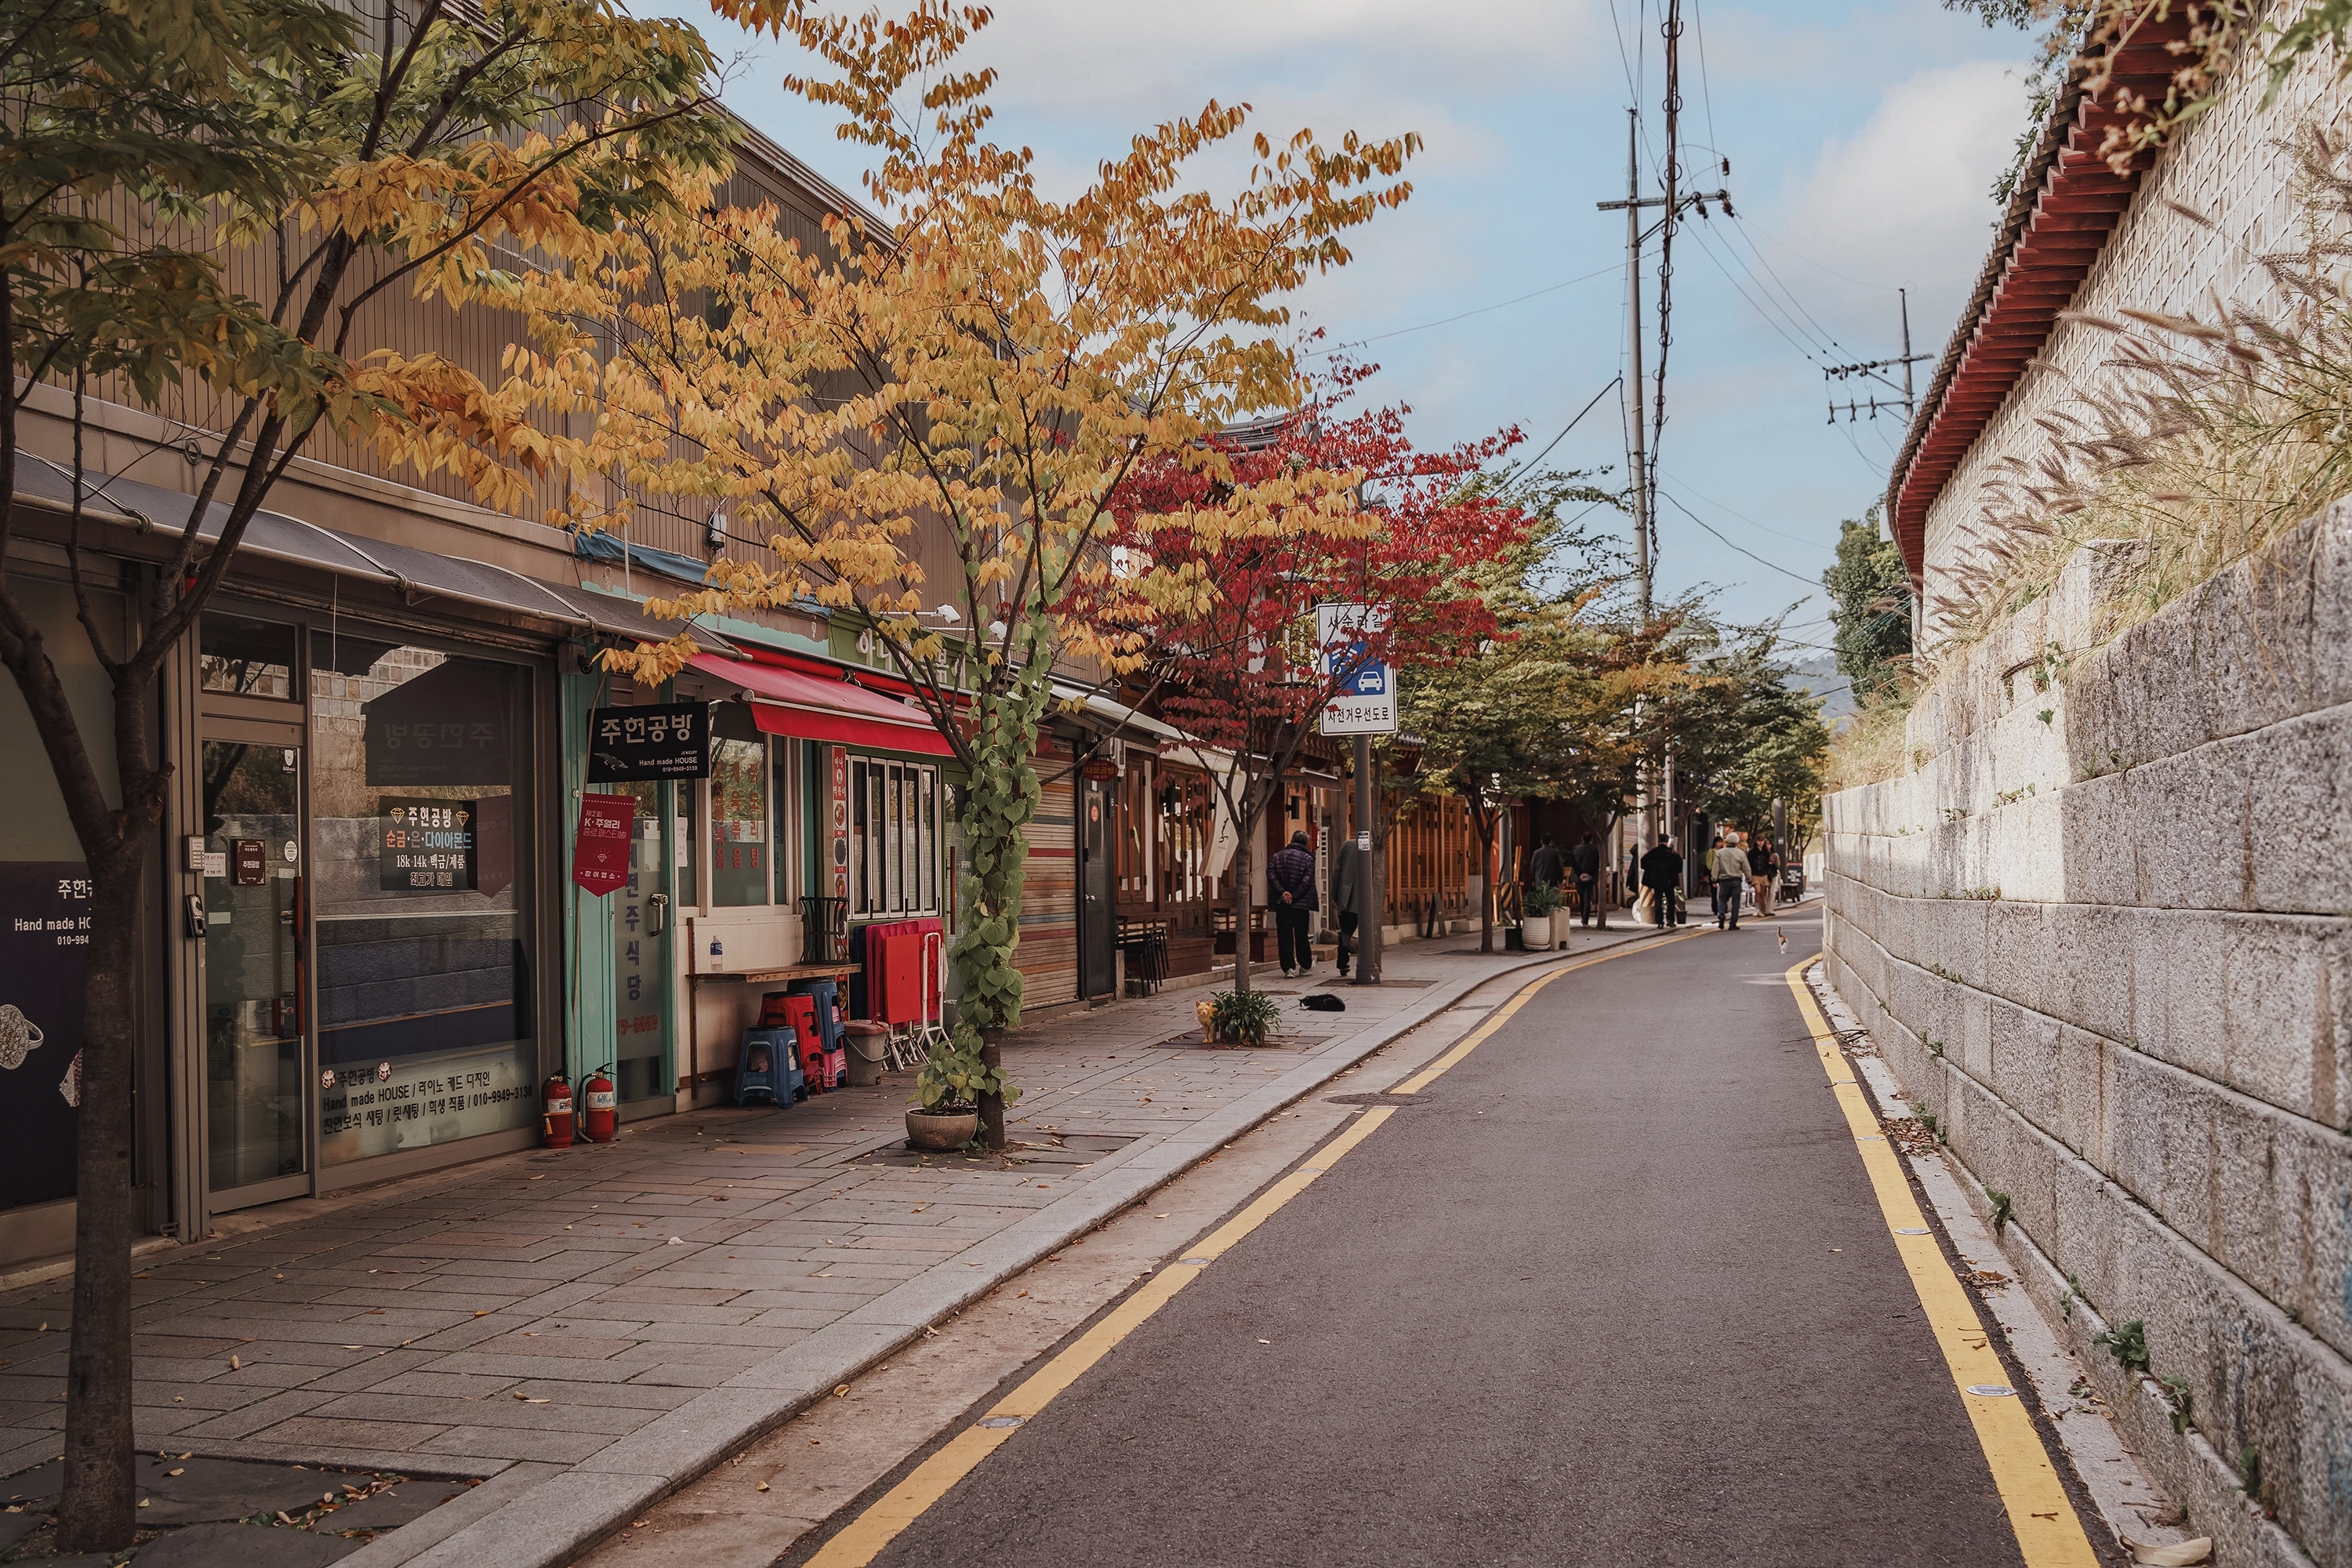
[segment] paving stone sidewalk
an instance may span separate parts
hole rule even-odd
[[[287,1221],[142,1258],[136,1276],[137,1432],[142,1447],[497,1480],[460,1500],[479,1518],[527,1491],[574,1493],[600,1514],[640,1506],[745,1437],[1123,1205],[1496,973],[1544,961],[1523,953],[1479,955],[1473,936],[1392,948],[1382,986],[1339,988],[1329,973],[1266,988],[1290,994],[1328,986],[1346,999],[1344,1014],[1287,1009],[1285,1038],[1265,1050],[1200,1048],[1192,988],[1058,1017],[1007,1042],[1007,1066],[1026,1091],[1013,1111],[1013,1163],[909,1154],[900,1121],[911,1075],[782,1109],[715,1110],[632,1124],[614,1143],[510,1154],[334,1200],[284,1206]],[[0,1477],[57,1456],[62,1426],[69,1285],[60,1279],[0,1295]],[[422,1547],[425,1521],[367,1549],[368,1563],[406,1562]],[[1647,933],[1578,931],[1570,961]]]

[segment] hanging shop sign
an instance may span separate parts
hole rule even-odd
[[[633,845],[635,800],[634,796],[588,794],[583,795],[573,852],[572,878],[574,883],[599,898],[618,889],[627,882]]]
[[[0,861],[0,1205],[12,1205],[68,1199],[75,1192],[75,1127],[79,1095],[86,958],[90,931],[91,885],[83,864]]]
[[[384,796],[378,802],[382,821],[380,886],[385,891],[449,892],[475,890],[477,882],[477,803]]]
[[[1094,781],[1110,781],[1118,777],[1119,770],[1118,763],[1108,758],[1096,758],[1086,763],[1080,769],[1081,777]]]
[[[509,784],[508,682],[482,680],[474,661],[452,660],[430,668],[363,705],[366,783],[378,788],[426,785],[503,785]]]
[[[710,726],[706,704],[687,703],[662,706],[595,709],[590,714],[587,782],[591,784],[703,778],[709,776]]]

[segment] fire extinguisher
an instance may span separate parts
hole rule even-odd
[[[616,1135],[617,1115],[617,1099],[609,1067],[593,1070],[582,1087],[585,1096],[584,1134],[591,1142],[611,1142]]]
[[[559,1071],[550,1077],[543,1089],[543,1131],[545,1146],[551,1148],[569,1148],[573,1142],[574,1123],[572,1095],[568,1082]]]

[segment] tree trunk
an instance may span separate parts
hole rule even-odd
[[[1485,954],[1493,952],[1494,914],[1498,892],[1494,845],[1496,818],[1495,814],[1480,812],[1474,807],[1470,815],[1479,837],[1483,887],[1480,952]]]
[[[130,1268],[135,1010],[141,874],[160,818],[168,770],[149,767],[147,710],[152,669],[139,662],[117,671],[112,696],[119,810],[109,802],[70,703],[38,629],[29,624],[10,596],[0,618],[0,651],[31,713],[92,882],[89,943],[85,959],[85,1006],[76,1123],[76,1255],[68,1371],[68,1408],[58,1543],[67,1552],[112,1552],[130,1545],[135,1533]]]
[[[1248,807],[1254,791],[1245,782],[1236,811],[1238,835],[1234,866],[1235,879],[1232,903],[1234,914],[1236,954],[1234,990],[1238,994],[1250,990],[1250,918],[1252,907],[1252,840],[1255,828]]]
[[[969,917],[949,952],[960,983],[959,1019],[952,1046],[976,1058],[989,1085],[1000,1082],[1003,1033],[1018,1024],[1025,981],[1014,963],[1027,843],[1025,831],[1041,797],[1041,784],[1034,764],[1037,708],[1021,684],[1010,691],[982,694],[977,700],[979,727],[973,742],[977,763],[966,786],[961,817],[968,866],[961,893]],[[992,1086],[974,1095],[986,1145],[996,1152],[1004,1148],[1005,1094]]]
[[[137,984],[137,895],[145,835],[89,867],[94,880],[77,1124],[76,1236],[63,1485],[57,1540],[60,1552],[110,1552],[131,1544],[135,1530],[130,1256],[131,1234],[133,996]]]

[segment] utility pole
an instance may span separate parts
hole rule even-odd
[[[1627,197],[1622,204],[1626,215],[1629,279],[1627,295],[1629,373],[1627,379],[1629,403],[1627,469],[1637,565],[1640,612],[1645,624],[1653,612],[1653,579],[1648,518],[1648,470],[1645,458],[1643,358],[1643,340],[1641,304],[1641,208],[1647,204],[1641,197],[1638,153],[1639,106],[1629,107],[1629,146]],[[1620,204],[1601,204],[1601,211]]]
[[[1874,421],[1881,411],[1892,413],[1899,409],[1907,426],[1916,409],[1912,365],[1931,356],[1913,353],[1907,316],[1907,289],[1898,289],[1902,353],[1895,358],[1824,367],[1825,380],[1843,380],[1857,374],[1894,390],[1894,384],[1884,373],[1899,367],[1901,374],[1900,399],[1850,399],[1846,406],[1851,424],[1865,412]],[[1837,405],[1833,400],[1829,405],[1829,423],[1834,424]]]
[[[1358,873],[1357,897],[1360,905],[1357,935],[1357,973],[1352,984],[1366,985],[1379,984],[1381,976],[1381,921],[1383,892],[1374,847],[1377,841],[1373,819],[1377,798],[1373,777],[1373,757],[1370,735],[1357,735],[1354,749]]]

